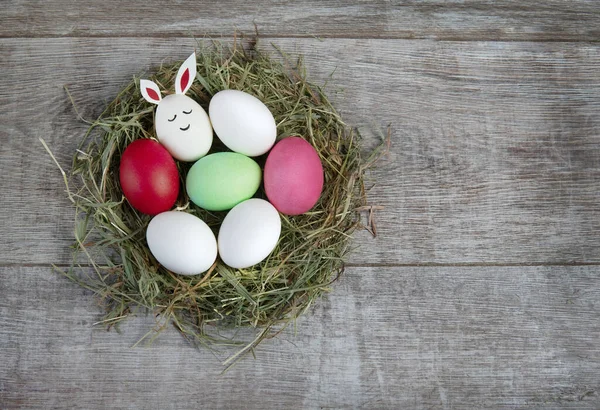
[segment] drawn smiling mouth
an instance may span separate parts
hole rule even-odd
[[[182,128],[180,126],[180,130],[185,131],[186,131],[190,128],[190,124],[189,123],[186,127]]]

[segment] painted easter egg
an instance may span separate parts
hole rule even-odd
[[[239,203],[252,197],[259,188],[262,174],[261,169],[255,161],[248,157],[237,153],[227,152],[222,152],[209,155],[196,162],[189,171],[186,180],[186,189],[189,197],[198,206],[207,210],[216,211],[229,210]]]
[[[278,142],[272,149],[267,158],[264,171],[264,186],[267,197],[279,212],[289,215],[298,215],[307,212],[317,203],[322,191],[324,179],[323,168],[318,154],[311,144],[299,137],[288,137]]]
[[[179,211],[168,211],[156,215],[150,222],[147,228],[146,236],[149,249],[158,262],[170,271],[183,275],[193,275],[202,273],[209,269],[216,259],[217,255],[217,245],[215,237],[208,225],[194,215]]]
[[[271,112],[259,99],[247,93],[236,90],[224,90],[215,94],[209,103],[209,114],[214,130],[221,141],[231,150],[252,157],[264,154],[273,146],[277,134],[275,121]]]
[[[218,236],[218,248],[219,254],[224,263],[233,268],[240,269],[246,268],[261,262],[271,253],[277,244],[281,231],[281,221],[277,210],[268,202],[264,200],[253,198],[236,205],[225,217],[220,228]]]
[[[212,144],[213,138],[213,132],[208,115],[198,103],[186,95],[173,94],[163,97],[158,106],[156,112],[155,126],[157,138],[166,148],[173,157],[181,161],[188,162],[195,161],[207,154]]]
[[[167,150],[158,142],[148,139],[138,139],[128,145],[121,157],[119,173],[120,184],[124,195],[133,208],[143,213],[154,215],[168,210],[174,205],[179,193],[179,175],[175,162]]]

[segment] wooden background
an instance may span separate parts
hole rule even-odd
[[[600,2],[593,0],[513,0],[241,1],[68,1],[4,0],[0,12],[0,408],[126,408],[130,409],[235,408],[372,408],[383,409],[545,408],[600,409]],[[348,258],[349,268],[332,292],[298,322],[298,328],[260,346],[257,353],[221,376],[223,356],[192,349],[175,331],[167,331],[151,347],[131,348],[154,321],[142,315],[126,323],[120,334],[91,326],[101,318],[101,310],[89,293],[50,270],[50,264],[68,265],[74,218],[59,174],[37,140],[42,136],[66,168],[86,126],[78,121],[62,87],[67,85],[85,117],[94,118],[132,76],[163,61],[187,58],[194,44],[191,36],[230,39],[235,29],[250,34],[259,27],[261,49],[270,50],[272,42],[292,54],[304,54],[312,81],[325,84],[348,123],[359,127],[366,134],[365,149],[377,145],[377,134],[392,124],[391,152],[369,176],[371,203],[386,207],[376,215],[378,238],[361,231],[355,238],[356,251]]]

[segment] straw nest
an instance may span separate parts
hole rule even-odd
[[[193,343],[210,346],[220,343],[243,343],[244,347],[231,360],[250,350],[305,312],[332,284],[342,272],[351,234],[359,223],[358,211],[366,205],[363,183],[364,172],[374,158],[361,159],[358,134],[344,123],[321,89],[307,81],[301,58],[293,62],[279,50],[276,58],[257,51],[213,42],[209,45],[199,45],[197,52],[197,77],[187,94],[207,110],[212,95],[223,89],[238,89],[256,96],[267,105],[276,120],[279,139],[290,136],[300,136],[310,142],[320,155],[325,175],[324,191],[317,205],[306,214],[292,217],[281,215],[282,231],[278,245],[265,261],[250,268],[238,270],[228,267],[219,260],[204,274],[188,277],[174,274],[158,264],[149,251],[145,237],[146,228],[151,218],[134,210],[124,198],[119,184],[118,171],[120,157],[127,145],[138,138],[155,138],[153,123],[154,107],[142,98],[137,77],[121,91],[96,121],[92,122],[74,158],[71,172],[64,175],[69,197],[76,209],[74,259],[71,268],[62,271],[70,278],[98,295],[106,309],[106,316],[100,323],[111,328],[142,308],[154,314],[157,323],[143,339],[150,340],[170,323]],[[195,206],[182,188],[175,207],[197,216],[207,223],[216,234],[226,212],[210,212]],[[150,78],[165,92],[171,92],[180,61],[159,67]],[[222,331],[242,328],[255,329],[250,339],[238,340],[235,332]],[[178,162],[182,185],[191,164]],[[216,139],[210,152],[226,151],[225,147]],[[262,186],[255,196],[265,198]],[[261,156],[257,162],[263,167],[265,158]]]

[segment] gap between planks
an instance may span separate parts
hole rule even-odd
[[[295,39],[313,39],[325,41],[330,39],[341,40],[372,40],[395,41],[423,41],[443,43],[477,43],[481,42],[498,43],[552,43],[595,44],[600,43],[600,38],[591,40],[575,40],[557,37],[550,39],[517,39],[513,38],[503,39],[499,39],[492,37],[480,36],[476,38],[450,37],[437,38],[433,36],[363,36],[359,35],[353,36],[339,35],[341,36],[332,35],[320,36],[307,34],[291,35],[260,35],[252,34],[238,33],[237,38],[244,40],[252,40],[256,39],[260,40]],[[0,40],[19,39],[129,39],[180,39],[193,38],[199,40],[230,40],[237,36],[235,32],[230,35],[226,35],[215,33],[210,33],[200,36],[184,36],[180,33],[146,36],[148,35],[133,35],[129,33],[125,35],[102,33],[104,34],[76,35],[6,35],[0,34]]]

